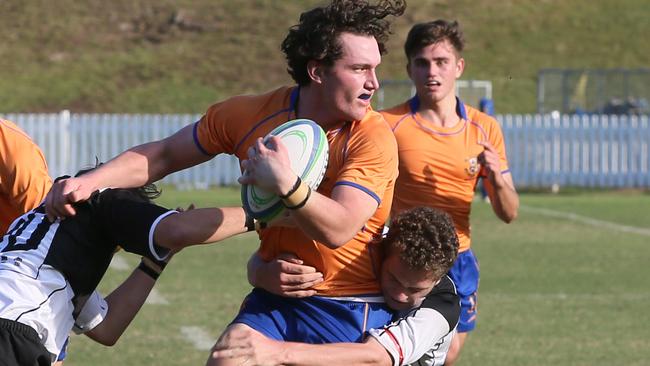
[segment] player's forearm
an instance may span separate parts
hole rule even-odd
[[[94,178],[96,189],[107,187],[124,188],[132,188],[156,181],[171,173],[187,168],[208,160],[212,157],[204,154],[196,147],[193,136],[193,128],[191,124],[165,139],[136,146],[124,152],[101,167],[88,174],[89,176]]]
[[[154,279],[137,268],[125,281],[105,298],[108,305],[108,312],[105,318],[97,327],[86,333],[89,337],[98,342],[108,346],[114,345],[129,325],[143,305],[155,283]]]
[[[165,174],[154,170],[158,164],[150,163],[160,159],[161,150],[158,142],[154,142],[134,147],[126,151],[94,170],[79,177],[94,190],[105,188],[135,188],[157,180]]]
[[[171,249],[178,250],[190,245],[216,242],[241,233],[248,231],[246,227],[246,217],[244,211],[241,207],[228,207],[224,208],[207,208],[195,209],[167,216],[158,225],[154,233],[154,241],[159,245]]]
[[[501,175],[498,177],[490,177],[488,186],[486,187],[489,193],[490,199],[494,213],[504,222],[509,223],[516,219],[518,213],[519,201],[518,195],[514,187],[510,174],[505,175]]]
[[[360,231],[371,216],[376,212],[378,203],[375,198],[364,190],[348,185],[342,184],[334,187],[329,198],[314,191],[303,207],[290,211],[295,222],[308,236],[332,248],[337,248],[347,243]]]
[[[303,343],[286,343],[284,350],[284,365],[290,365],[299,366],[303,365],[320,366],[345,365],[392,365],[391,359],[385,349],[378,344],[366,343],[343,343],[321,344],[316,345]]]
[[[343,245],[353,238],[356,233],[362,228],[363,224],[356,224],[357,219],[352,216],[347,208],[336,201],[312,191],[311,196],[303,208],[291,211],[292,216],[296,223],[307,236],[324,244],[331,248],[336,248]]]

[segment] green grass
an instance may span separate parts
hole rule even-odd
[[[0,71],[0,113],[71,110],[81,112],[201,113],[213,102],[235,94],[265,91],[278,85],[290,82],[279,46],[289,27],[297,22],[300,12],[324,1],[318,0],[292,1],[255,0],[227,1],[196,0],[88,1],[60,0],[55,2],[39,0],[24,1],[11,0],[0,2],[0,57],[3,61]],[[379,79],[406,79],[402,46],[408,30],[414,23],[441,18],[458,19],[465,30],[467,43],[464,55],[467,63],[464,79],[492,80],[496,108],[498,113],[527,113],[536,111],[536,82],[540,68],[646,68],[650,62],[644,34],[650,34],[649,12],[646,0],[544,0],[501,1],[479,0],[409,0],[406,13],[394,22],[394,33],[388,44],[389,52],[379,70]]]
[[[650,357],[650,350],[647,346],[647,326],[650,322],[647,306],[650,300],[648,285],[650,250],[648,237],[522,211],[514,223],[506,226],[495,218],[489,205],[475,202],[473,213],[473,247],[481,264],[481,285],[479,293],[479,319],[477,328],[469,337],[459,365],[593,365],[598,364],[645,365]],[[246,234],[215,245],[190,248],[179,254],[165,271],[156,288],[169,301],[169,305],[147,304],[115,347],[106,348],[80,336],[73,337],[66,365],[199,365],[205,362],[207,351],[195,350],[180,334],[181,326],[199,326],[216,338],[236,313],[241,301],[250,288],[245,279],[245,262],[257,246],[255,235]],[[590,192],[566,195],[526,194],[521,195],[522,205],[570,213],[632,226],[650,229],[647,213],[650,196],[642,193],[610,192]],[[168,187],[160,201],[170,206],[187,205],[191,200],[201,206],[238,204],[238,190],[233,188],[207,191],[176,191]],[[129,274],[111,269],[100,287],[105,294]],[[134,268],[139,258],[122,254]]]

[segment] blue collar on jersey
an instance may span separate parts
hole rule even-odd
[[[465,106],[463,102],[457,97],[456,98],[456,112],[459,117],[465,120],[468,120]],[[416,95],[410,99],[409,102],[410,109],[412,114],[415,114],[419,108],[420,104],[419,98]]]
[[[292,91],[290,97],[289,113],[294,113],[294,117],[297,118],[297,105],[299,97],[300,90],[300,86],[298,84]]]

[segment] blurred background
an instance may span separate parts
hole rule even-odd
[[[115,0],[111,1],[41,0],[2,0],[0,4],[0,81],[0,112],[56,112],[66,109],[76,112],[111,113],[201,113],[213,102],[235,94],[260,92],[290,82],[279,46],[289,27],[296,23],[301,12],[323,1],[308,0],[294,1],[255,0],[224,1],[204,0]],[[414,23],[442,18],[459,20],[465,32],[467,44],[464,56],[468,64],[462,79],[491,81],[496,113],[531,113],[582,109],[587,112],[603,111],[611,98],[648,98],[650,57],[647,44],[650,27],[650,6],[646,0],[543,0],[539,1],[435,0],[410,0],[405,14],[394,22],[393,31],[379,74],[381,80],[405,80],[405,60],[402,47],[407,32]],[[547,93],[566,94],[570,102],[566,109],[546,96],[543,109],[538,106],[540,77]],[[545,69],[576,69],[562,87],[562,72],[540,74]],[[645,69],[629,78],[612,73],[611,69]],[[595,104],[581,100],[591,98],[593,88],[599,87],[604,97]],[[604,74],[581,71],[587,69],[605,69]]]
[[[285,69],[285,61],[279,47],[289,27],[296,22],[301,12],[321,2],[309,0],[299,1],[246,0],[234,1],[190,0],[137,1],[7,0],[0,2],[0,61],[0,114],[22,126],[45,151],[53,176],[69,173],[98,159],[105,161],[130,146],[169,135],[183,125],[196,121],[209,105],[232,95],[261,92],[292,82]],[[504,129],[512,171],[519,187],[553,189],[560,187],[641,188],[650,186],[649,126],[650,60],[646,39],[650,32],[650,4],[645,0],[620,0],[528,1],[410,0],[405,14],[394,22],[386,56],[378,71],[382,86],[373,99],[374,108],[386,108],[406,100],[414,91],[406,75],[402,44],[413,23],[442,18],[459,20],[466,36],[466,70],[458,84],[458,94],[467,103],[497,116]],[[233,184],[240,171],[233,159],[223,156],[201,167],[173,175],[165,181],[184,189]]]

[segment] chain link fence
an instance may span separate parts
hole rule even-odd
[[[542,69],[538,75],[538,96],[537,105],[538,113],[543,114],[557,112],[565,114],[606,114],[610,115],[633,114],[650,114],[650,69]]]
[[[415,88],[410,80],[385,80],[380,83],[380,87],[375,98],[373,107],[378,110],[392,107],[405,101],[415,95]],[[481,99],[485,98],[491,100],[492,98],[492,82],[484,80],[456,80],[456,95],[465,103],[474,107],[478,108]]]

